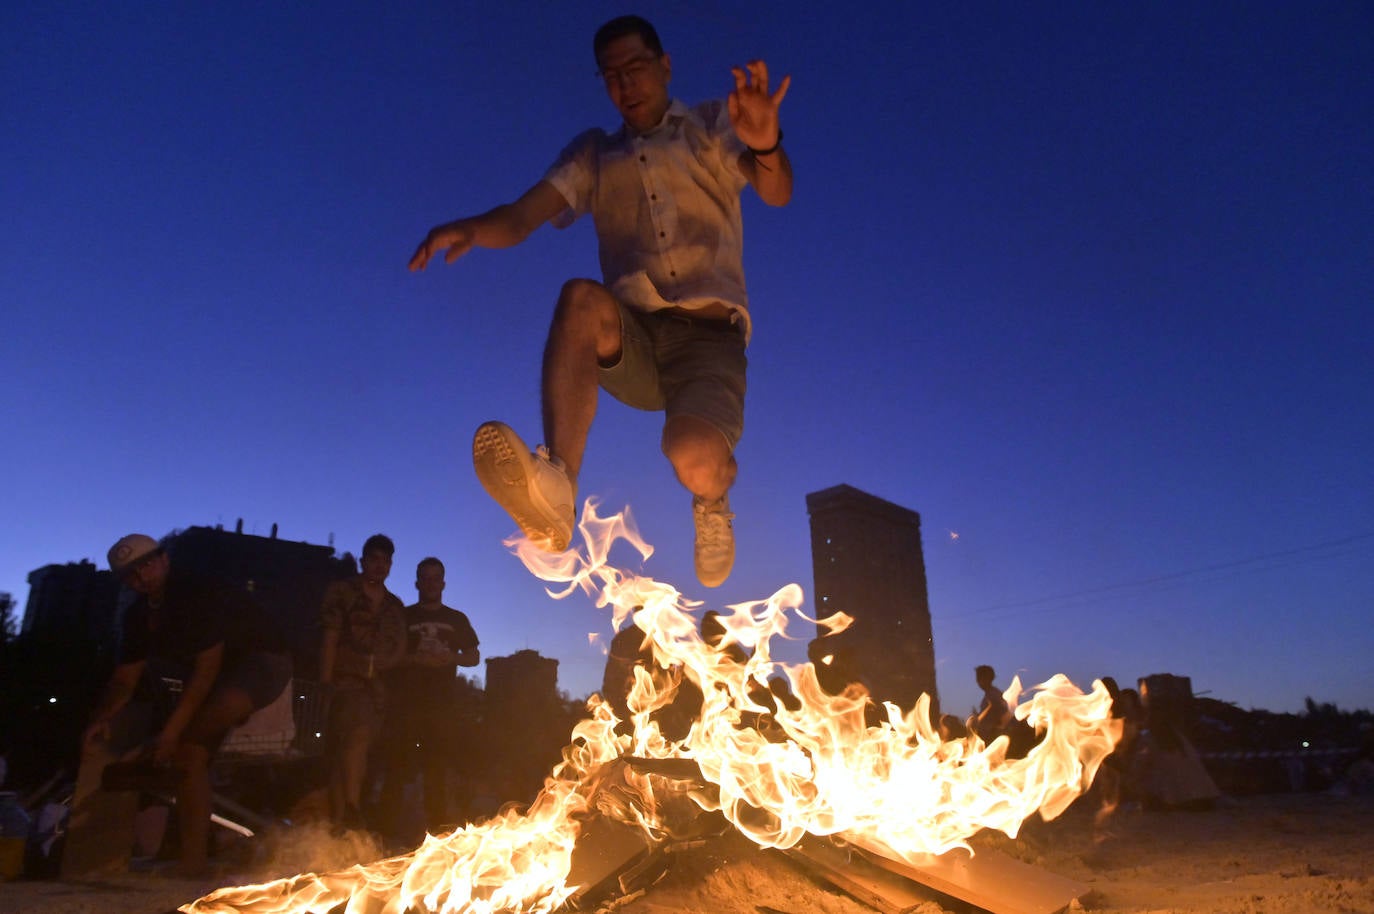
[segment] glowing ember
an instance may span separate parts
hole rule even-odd
[[[668,585],[623,571],[607,562],[613,544],[624,540],[646,559],[653,553],[624,513],[601,518],[589,499],[579,524],[587,550],[548,555],[524,539],[507,542],[532,573],[559,588],[549,593],[559,599],[581,589],[612,614],[614,629],[630,623],[644,630],[660,669],[637,668],[628,699],[633,732],[619,732],[611,707],[594,695],[591,719],[581,722],[538,798],[523,814],[512,811],[445,836],[431,836],[411,854],[324,875],[308,874],[257,886],[222,889],[181,908],[190,914],[252,910],[258,914],[322,914],[345,901],[349,914],[400,914],[412,906],[438,912],[553,911],[578,889],[567,884],[573,847],[582,822],[595,813],[640,826],[655,839],[663,835],[651,779],[610,763],[625,756],[691,759],[716,790],[692,798],[705,809],[719,809],[740,831],[762,846],[789,848],[807,834],[840,836],[854,844],[910,863],[961,846],[978,830],[992,827],[1014,837],[1028,815],[1058,816],[1087,786],[1120,737],[1120,724],[1111,719],[1111,698],[1100,681],[1086,695],[1060,674],[1038,686],[1029,702],[1019,705],[1020,683],[1014,681],[1006,694],[1017,715],[1043,735],[1024,759],[1007,759],[1005,736],[986,746],[975,736],[944,743],[932,729],[925,695],[908,713],[888,703],[885,720],[873,724],[860,690],[834,696],[820,688],[813,665],[773,661],[772,639],[786,636],[788,622],[803,621],[801,589],[791,584],[764,601],[735,605],[718,617],[726,633],[718,645],[703,640],[695,603]],[[700,692],[700,710],[685,737],[666,736],[653,713],[669,706],[688,683]],[[841,614],[819,622],[834,633],[853,621]],[[788,700],[772,701],[769,682],[782,679]]]

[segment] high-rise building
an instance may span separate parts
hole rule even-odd
[[[933,637],[918,513],[843,484],[806,495],[812,542],[815,607],[820,619],[841,611],[855,620],[849,630],[812,641],[810,653],[825,686],[833,691],[854,680],[865,685],[877,701],[892,701],[905,711],[911,709],[922,692],[931,696],[931,714],[938,714]],[[827,631],[818,625],[818,637]]]
[[[485,659],[485,698],[480,740],[481,750],[491,776],[504,796],[532,798],[538,791],[545,777],[560,758],[572,726],[557,690],[558,660],[542,656],[533,649],[524,649],[507,656]]]
[[[21,631],[25,635],[59,634],[68,638],[99,644],[113,644],[116,630],[119,583],[111,572],[97,568],[91,561],[84,559],[79,562],[46,565],[29,573],[27,578],[30,589]]]

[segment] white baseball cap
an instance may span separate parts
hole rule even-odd
[[[114,544],[109,550],[107,556],[111,570],[117,574],[142,558],[160,549],[159,545],[156,540],[144,534],[134,533],[123,537]]]

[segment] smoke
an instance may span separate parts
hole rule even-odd
[[[262,871],[261,881],[299,873],[340,871],[354,865],[371,863],[385,856],[385,851],[375,834],[360,830],[336,831],[326,822],[320,821],[272,828],[260,835],[255,854],[254,868]]]

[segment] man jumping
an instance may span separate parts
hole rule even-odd
[[[666,412],[661,445],[681,484],[693,494],[696,573],[705,586],[719,586],[732,570],[735,548],[728,494],[737,472],[734,450],[742,433],[750,318],[743,274],[740,194],[747,183],[768,205],[783,206],[792,196],[792,173],[777,116],[791,77],[770,93],[767,66],[760,60],[732,69],[734,87],[726,99],[690,107],[668,96],[671,64],[652,25],[636,15],[607,21],[595,34],[593,46],[599,74],[624,123],[613,133],[593,128],[573,139],[540,181],[512,203],[432,228],[410,261],[410,270],[421,270],[439,250],[449,264],[474,247],[513,247],[546,221],[563,228],[590,212],[597,234],[603,280],[573,279],[562,285],[543,356],[542,409],[544,443],[532,453],[513,430],[500,422],[484,422],[474,437],[474,463],[482,485],[532,540],[556,552],[567,548],[572,535],[578,477],[600,386],[629,406]]]

